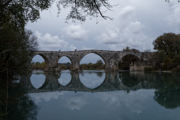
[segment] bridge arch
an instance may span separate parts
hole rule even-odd
[[[69,59],[69,60],[72,64],[72,58],[67,55],[62,55],[64,56],[60,56],[58,59],[58,61],[64,57]]]
[[[31,59],[31,64],[32,70],[46,70],[47,66],[48,68],[49,62],[48,64],[49,61],[45,55],[41,54],[34,54]]]
[[[48,60],[49,61],[47,57],[43,54],[39,53],[35,53],[37,54],[33,54],[31,58],[31,63],[33,59],[37,56],[39,56],[43,58],[45,63],[48,64]]]
[[[128,54],[124,54],[120,57],[122,58],[118,61],[118,65],[119,69],[128,70],[130,70],[130,66],[132,66],[140,62],[141,60],[141,56],[139,54],[131,53],[126,53]]]
[[[125,53],[121,55],[120,59],[121,61],[124,57],[129,56],[134,56],[140,60],[141,60],[141,56],[140,53],[128,52],[130,53]]]
[[[72,61],[71,57],[64,55],[65,56],[60,56],[58,59],[58,67],[60,67],[60,69],[71,69],[72,67]]]
[[[85,54],[82,56],[81,55],[80,62],[81,62],[83,58],[87,56],[88,55],[93,54],[98,56],[103,60],[104,64],[106,64],[106,60],[104,56],[101,54],[97,52],[93,51],[94,52],[89,52]]]
[[[86,57],[89,57],[87,56],[92,55],[98,57],[99,61],[100,59],[105,66],[107,62],[105,58],[105,57],[97,52],[89,52],[87,53],[82,56],[81,57],[79,61],[79,64],[82,64],[84,59],[86,59]],[[95,62],[94,60],[93,62]],[[97,62],[97,61],[96,60],[96,62]]]

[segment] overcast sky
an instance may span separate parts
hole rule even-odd
[[[69,21],[66,24],[67,9],[63,9],[58,18],[58,11],[56,5],[54,4],[47,10],[42,11],[41,18],[37,21],[33,23],[28,23],[26,27],[34,32],[38,39],[39,50],[71,50],[78,49],[76,50],[91,49],[119,50],[121,50],[127,46],[133,48],[138,49],[142,51],[147,50],[153,50],[153,42],[156,38],[164,33],[170,32],[179,33],[180,29],[180,3],[177,2],[177,0],[170,0],[169,3],[164,0],[112,0],[110,4],[114,7],[110,10],[106,10],[103,14],[113,18],[113,20],[105,20],[101,18],[89,18],[84,22],[73,22]]]

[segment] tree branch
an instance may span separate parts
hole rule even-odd
[[[101,16],[102,18],[107,19],[107,18],[112,20],[113,19],[107,16],[104,16],[99,8],[99,7],[96,2],[96,0],[93,0],[96,7],[96,8]]]
[[[14,0],[9,0],[4,4],[3,3],[2,8],[8,6],[10,3],[11,2]]]

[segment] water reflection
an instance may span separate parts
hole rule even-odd
[[[32,74],[30,78],[31,83],[33,87],[37,89],[41,88],[44,84],[46,80],[46,78],[44,74],[45,73],[41,73],[35,72],[37,73]]]
[[[87,71],[80,73],[80,75],[79,75],[81,83],[87,88],[94,89],[98,87],[104,82],[105,78],[105,73],[102,71]]]
[[[155,90],[155,94],[154,98],[158,103],[166,108],[174,109],[180,106],[180,88],[176,89],[177,88],[166,88],[164,89],[160,89],[156,91]]]
[[[153,119],[157,120],[161,119],[166,120],[174,119],[172,120],[180,120],[180,75],[176,74],[160,73],[115,73],[107,73],[100,71],[85,71],[81,73],[72,73],[68,71],[65,71],[60,74],[50,73],[44,73],[42,78],[46,79],[45,83],[39,87],[42,89],[36,89],[27,86],[32,83],[29,82],[13,83],[14,88],[18,88],[16,91],[13,89],[9,91],[10,93],[9,95],[11,99],[9,105],[12,106],[9,110],[14,111],[18,109],[14,114],[18,115],[19,120],[21,120],[20,116],[30,119],[31,116],[33,120],[37,117],[38,120],[63,119],[96,119],[105,120],[112,119],[117,120],[121,119],[132,120],[137,120],[142,119],[151,120],[153,115]],[[63,74],[71,75],[71,80],[67,86],[60,86],[58,82],[61,78]],[[25,81],[30,81],[33,75],[43,75],[34,73]],[[28,112],[26,113],[21,112],[25,109]],[[35,82],[39,83],[38,79],[33,81]],[[81,84],[86,82],[86,86]],[[21,86],[24,90],[20,91]],[[86,81],[82,81],[82,77]],[[19,109],[23,107],[26,108]]]
[[[161,80],[161,86],[157,89],[156,90],[154,94],[154,98],[158,103],[166,108],[173,109],[174,109],[180,106],[180,75],[178,74],[174,74],[170,75],[166,74],[166,75],[161,76],[160,82]]]
[[[60,73],[46,73],[40,72],[42,73],[37,73],[33,72],[29,79],[25,81],[30,81],[34,88],[38,89],[38,88],[45,91],[51,90],[61,90],[65,89],[67,90],[88,91],[105,91],[110,90],[108,91],[119,90],[128,90],[132,91],[142,89],[155,89],[155,90],[171,88],[178,89],[180,88],[180,75],[176,74],[160,73],[132,73],[124,72],[120,73],[116,72],[110,73],[106,73],[102,71],[84,71],[79,73],[75,73],[68,71],[63,71]],[[29,89],[29,91],[34,91],[32,87],[28,87],[29,86],[30,86],[29,82],[25,82],[25,84]],[[59,82],[60,86],[58,84]]]
[[[119,77],[121,78],[122,82],[125,86],[130,87],[130,88],[135,86],[139,84],[140,83],[140,79],[137,74],[139,73],[132,73],[127,72],[119,74],[120,76]]]
[[[59,79],[58,80],[59,84],[63,86],[67,86],[71,81],[72,78],[71,75],[70,71],[62,71]]]
[[[6,81],[0,80],[0,120],[35,120],[37,119],[38,109],[37,109],[38,107],[27,93],[25,86],[22,84],[17,83],[13,82],[11,83]]]

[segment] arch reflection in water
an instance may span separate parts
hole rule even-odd
[[[61,71],[61,74],[59,79],[58,80],[59,84],[63,86],[67,86],[71,81],[71,77],[72,79],[71,74],[69,70],[63,70],[65,71]]]
[[[122,83],[126,86],[130,88],[132,88],[137,85],[141,82],[140,75],[141,74],[135,73],[131,72],[133,73],[126,72],[124,73],[119,74],[119,76],[122,80]]]
[[[94,89],[98,87],[104,82],[105,78],[105,76],[106,76],[104,71],[83,71],[83,72],[79,74],[79,77],[82,84],[86,87],[92,89]]]
[[[31,83],[34,88],[38,89],[42,87],[46,80],[46,77],[43,72],[39,71],[41,72],[33,72],[30,78]]]

